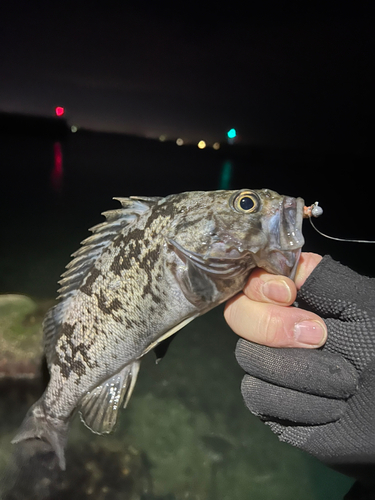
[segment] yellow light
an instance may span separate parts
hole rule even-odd
[[[207,146],[206,145],[205,141],[201,140],[200,142],[199,140],[198,147],[199,149],[203,149]]]
[[[213,149],[216,150],[220,149],[220,144],[219,142],[215,142],[213,145]]]
[[[162,134],[162,135],[159,136],[159,141],[164,142],[166,140],[166,136]]]
[[[179,146],[182,146],[184,143],[183,139],[179,138],[176,140],[176,144]]]

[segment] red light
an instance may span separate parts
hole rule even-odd
[[[64,115],[65,111],[65,109],[63,107],[57,106],[55,109],[56,116],[60,116],[59,117]]]
[[[57,143],[54,143],[54,171],[57,176],[61,176],[63,171],[63,165],[62,150],[61,145],[59,142],[55,142]]]
[[[51,180],[53,188],[57,191],[61,191],[62,187],[63,177],[63,157],[61,143],[57,142],[53,144],[54,161],[54,165],[53,169],[51,173]]]

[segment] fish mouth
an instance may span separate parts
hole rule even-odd
[[[304,202],[303,198],[295,198],[285,196],[282,201],[277,211],[271,216],[263,229],[269,236],[269,244],[256,259],[257,265],[272,273],[284,275],[293,279],[295,278],[296,270],[304,241],[302,233],[302,229]]]
[[[304,210],[304,200],[301,198],[284,197],[284,201],[280,216],[280,246],[282,250],[289,250],[300,249],[304,243],[304,239],[302,233],[302,226]]]

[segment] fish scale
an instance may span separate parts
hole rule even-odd
[[[301,230],[304,203],[302,199],[283,196],[267,189],[257,190],[242,189],[237,191],[188,192],[164,197],[144,197],[116,198],[121,204],[121,208],[104,212],[107,221],[91,228],[93,235],[85,239],[62,277],[57,305],[47,313],[44,323],[44,342],[50,381],[43,395],[30,409],[13,443],[33,439],[46,441],[55,453],[60,467],[65,468],[64,450],[70,421],[78,410],[84,424],[97,434],[110,433],[115,426],[120,408],[127,405],[135,384],[141,358],[154,347],[158,358],[166,350],[160,344],[191,321],[231,297],[243,288],[252,269],[258,265],[268,271],[293,277],[303,243]]]

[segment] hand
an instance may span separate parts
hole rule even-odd
[[[226,320],[230,327],[239,335],[248,340],[273,347],[302,347],[313,348],[320,347],[326,341],[327,331],[324,321],[314,313],[301,309],[290,307],[296,299],[297,292],[304,283],[309,275],[322,259],[320,255],[309,253],[302,253],[296,274],[295,282],[283,276],[272,275],[261,269],[255,270],[251,275],[243,291],[227,302],[224,314]]]
[[[300,307],[323,316],[328,329],[328,339],[321,349],[272,348],[239,339],[236,351],[237,360],[247,373],[243,380],[241,389],[246,404],[250,411],[266,422],[281,440],[303,449],[330,466],[360,480],[346,498],[365,499],[375,498],[374,470],[375,466],[375,280],[361,276],[326,256],[311,274],[298,292],[297,300]],[[255,336],[262,340],[261,329],[257,326],[248,334],[245,321],[240,319],[237,324],[240,331],[251,338]],[[271,345],[275,345],[275,338],[285,339],[288,326],[283,330],[282,326],[275,330],[279,333],[271,337]],[[289,326],[287,315],[295,317],[296,311],[289,307],[284,307],[285,321]],[[263,309],[252,305],[254,314],[264,315]],[[263,302],[261,306],[268,308],[273,303]],[[237,310],[240,317],[243,313],[241,307]],[[279,309],[273,310],[272,314],[280,314]],[[231,310],[230,316],[232,321],[236,321]],[[301,263],[302,270],[306,265],[306,261]],[[253,320],[261,325],[257,316]],[[297,289],[301,285],[297,279]]]

